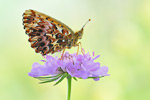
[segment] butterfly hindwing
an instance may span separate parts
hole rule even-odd
[[[34,48],[37,53],[41,53],[43,55],[50,53],[55,53],[55,52],[63,50],[67,45],[69,40],[73,37],[72,36],[74,33],[68,26],[57,20],[49,16],[42,13],[38,12],[34,10],[26,10],[24,14],[23,15],[23,24],[26,31],[26,33],[29,37],[29,42],[31,43],[31,47]]]

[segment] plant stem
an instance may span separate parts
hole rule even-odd
[[[68,89],[67,94],[67,100],[71,100],[71,82],[72,78],[73,77],[69,76],[67,78]]]

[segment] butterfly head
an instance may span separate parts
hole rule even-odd
[[[83,33],[83,28],[75,34],[79,35],[78,36],[78,39],[82,39]]]
[[[92,20],[90,18],[83,26],[81,29],[82,30],[79,30],[76,34],[78,35],[78,39],[82,39],[83,34],[83,30],[86,24],[90,21]]]

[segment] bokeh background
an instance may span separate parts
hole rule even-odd
[[[91,17],[91,21],[87,24],[84,30],[84,35],[82,40],[81,40],[83,48],[88,52],[96,51],[94,52],[98,55],[99,53],[101,56],[97,61],[101,63],[102,66],[105,65],[109,67],[109,73],[111,76],[103,78],[99,81],[96,82],[92,80],[85,80],[73,81],[72,92],[72,100],[150,100],[150,0],[1,0],[0,3],[0,71],[0,100],[66,100],[67,80],[65,80],[57,86],[53,86],[54,83],[42,84],[38,84],[39,81],[33,78],[28,76],[28,73],[31,69],[33,62],[39,62],[43,58],[40,54],[36,54],[32,48],[31,49],[30,44],[28,41],[28,37],[25,33],[22,23],[22,15],[25,10],[29,9],[33,9],[47,14],[61,21],[71,27],[75,31],[79,30],[86,21]],[[68,52],[75,52],[78,48],[73,48]]]

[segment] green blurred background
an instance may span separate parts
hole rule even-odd
[[[72,92],[72,100],[150,100],[150,0],[2,0],[0,2],[0,69],[0,100],[66,100],[67,81],[65,80],[57,86],[53,86],[53,83],[43,84],[38,84],[39,81],[33,78],[28,76],[28,73],[31,69],[33,62],[40,62],[39,60],[43,59],[40,54],[36,54],[32,48],[31,49],[30,44],[28,41],[28,37],[25,33],[22,23],[22,15],[25,10],[29,9],[33,9],[47,14],[61,21],[71,27],[75,31],[79,30],[86,21],[91,17],[91,21],[87,24],[84,30],[84,35],[82,40],[81,40],[83,48],[87,51],[91,52],[94,51],[97,55],[100,54],[101,56],[97,61],[101,63],[102,66],[106,64],[109,68],[109,73],[111,76],[103,78],[100,81],[96,82],[92,80],[85,80],[73,81]],[[74,52],[78,49],[74,48],[67,51]]]

